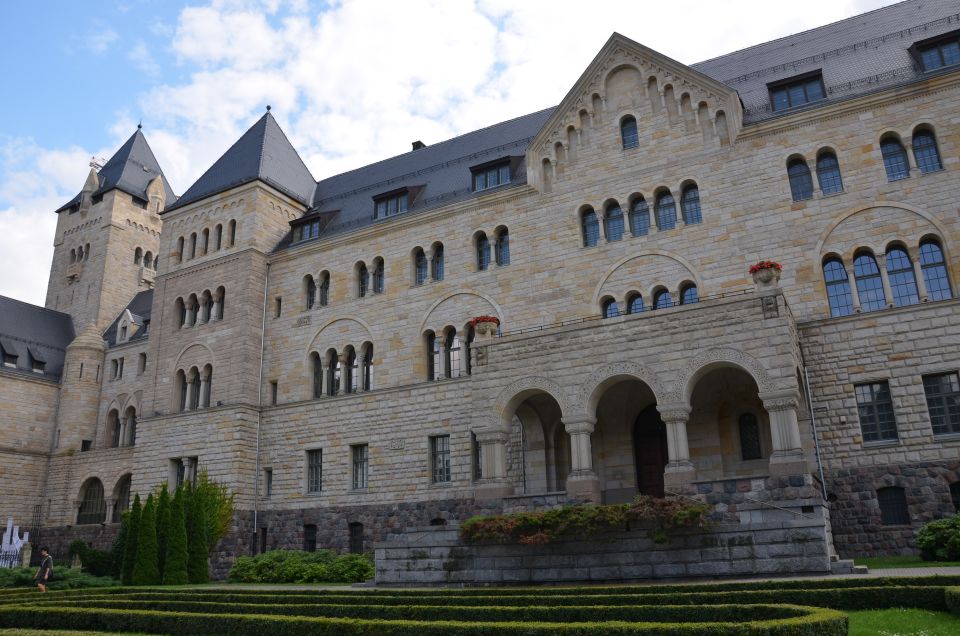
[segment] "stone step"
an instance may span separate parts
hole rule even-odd
[[[859,566],[855,565],[853,560],[847,559],[831,560],[830,566],[831,570],[831,574],[867,574],[869,569],[865,566]]]

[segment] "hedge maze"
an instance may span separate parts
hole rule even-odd
[[[145,587],[65,590],[44,595],[29,589],[0,592],[0,626],[34,629],[64,628],[113,632],[256,635],[274,634],[401,635],[548,635],[662,634],[681,636],[747,635],[836,636],[847,634],[847,618],[842,610],[911,607],[960,613],[960,586],[960,577],[907,577],[891,579],[850,579],[811,581],[777,581],[706,585],[364,590],[235,589],[228,586],[197,588]]]

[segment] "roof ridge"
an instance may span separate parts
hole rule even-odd
[[[303,159],[299,152],[286,134],[283,128],[272,114],[272,112],[268,110],[266,114],[273,122],[283,139],[290,147],[294,152],[295,156],[299,159],[301,165],[307,172],[316,184],[317,181],[312,172],[303,160]],[[261,149],[261,173],[263,169],[263,149]],[[263,143],[265,149],[266,141],[266,135],[265,133]]]
[[[48,312],[65,316],[72,318],[71,314],[54,309],[49,308],[45,306],[27,302],[10,296],[0,295],[0,301],[6,300],[15,302],[19,304],[38,309]]]

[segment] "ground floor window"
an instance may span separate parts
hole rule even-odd
[[[881,515],[881,523],[884,525],[906,525],[910,524],[910,518],[905,495],[904,489],[899,487],[886,487],[878,489],[877,494]]]
[[[363,534],[363,524],[358,522],[349,523],[349,549],[350,553],[359,554],[363,552],[364,543]]]
[[[303,550],[306,552],[315,552],[317,545],[317,526],[313,524],[306,524],[304,527],[304,535]]]

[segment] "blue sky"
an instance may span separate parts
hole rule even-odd
[[[155,0],[108,0],[60,2],[4,3],[0,61],[6,88],[0,104],[0,234],[6,241],[0,256],[0,294],[39,304],[44,302],[56,218],[52,211],[76,194],[84,182],[91,156],[109,157],[143,120],[144,132],[175,191],[180,194],[261,115],[267,103],[317,179],[408,151],[414,138],[430,143],[557,104],[614,30],[682,62],[692,63],[891,4],[894,0],[807,0],[797,3],[763,0],[675,0],[671,2],[596,0],[587,3],[562,0],[197,0],[191,3]]]

